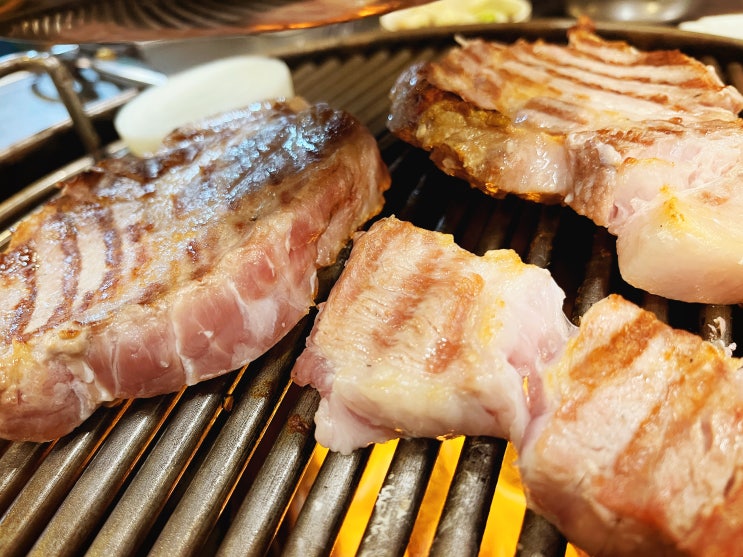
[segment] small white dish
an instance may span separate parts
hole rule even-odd
[[[679,28],[683,30],[711,34],[738,39],[743,39],[743,13],[738,13],[734,14],[729,14],[703,17],[697,20],[683,22],[679,24]]]

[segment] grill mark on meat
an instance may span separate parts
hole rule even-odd
[[[623,129],[610,128],[600,129],[595,131],[595,135],[599,141],[613,146],[620,152],[624,150],[623,146],[643,145],[649,147],[655,144],[657,139],[656,134],[661,133],[667,135],[674,135],[682,138],[687,131],[680,127],[670,126],[663,122],[659,122],[655,125],[649,123],[645,128],[635,127]],[[629,160],[625,158],[625,163]]]
[[[729,202],[732,196],[734,195],[732,191],[725,190],[723,191],[710,192],[708,191],[703,191],[699,193],[699,197],[703,200],[704,204],[712,207],[724,205],[724,204]]]
[[[581,394],[570,400],[555,413],[559,419],[577,420],[577,411],[593,397],[595,390],[623,375],[646,350],[653,338],[662,331],[664,324],[658,320],[649,312],[640,312],[634,320],[626,324],[605,343],[587,353],[583,359],[570,368],[570,379],[583,387]]]
[[[375,243],[365,242],[366,247],[363,252],[364,258],[363,268],[368,270],[364,278],[373,276],[376,271],[380,266],[380,262],[384,254],[383,250],[380,243]],[[346,286],[349,282],[343,282],[334,287],[338,293],[337,295],[343,299],[345,303],[341,306],[344,311],[344,317],[348,314],[363,292],[363,289],[357,288],[350,288]],[[354,246],[363,240],[363,234],[362,234],[354,240]],[[355,266],[350,268],[346,267],[345,272],[351,274],[356,268]]]
[[[580,78],[580,73],[585,73],[585,68],[573,63],[567,58],[555,58],[549,55],[547,51],[534,49],[527,51],[534,59],[523,56],[524,51],[508,51],[512,56],[512,60],[534,70],[540,71],[555,79],[564,80],[575,86],[576,91],[570,96],[575,99],[590,98],[593,92],[598,92],[616,94],[616,88],[605,85],[607,79],[617,81],[617,77],[609,71],[595,71],[587,76],[591,77],[600,76],[605,80],[598,79],[590,81]],[[668,95],[660,93],[642,93],[651,85],[679,85],[673,82],[653,81],[648,78],[633,76],[630,80],[622,78],[623,88],[622,96],[663,105],[667,103]],[[549,93],[561,93],[561,89],[551,86],[545,86],[543,82],[522,77]],[[510,71],[508,76],[516,72]],[[581,107],[576,101],[576,106]],[[562,100],[567,103],[566,99]]]
[[[50,228],[57,232],[59,244],[63,255],[61,268],[62,282],[62,298],[45,324],[40,327],[38,331],[45,331],[69,319],[77,292],[81,266],[81,257],[79,248],[77,243],[78,239],[77,231],[66,214],[58,210],[50,218]]]
[[[498,74],[504,77],[509,84],[513,84],[520,85],[526,88],[535,86],[539,87],[543,94],[554,97],[558,97],[562,92],[557,88],[552,86],[549,82],[537,81],[526,75],[521,71],[516,71],[521,68],[510,68],[505,66],[501,66],[498,71]],[[546,70],[549,72],[549,68],[543,68]]]
[[[550,116],[557,118],[566,122],[571,122],[582,126],[586,125],[590,122],[581,115],[579,110],[577,110],[575,105],[571,105],[570,103],[566,103],[562,100],[552,99],[544,97],[538,97],[528,101],[524,108],[537,111]]]
[[[573,101],[577,112],[586,110],[576,99],[591,97],[594,92],[617,94],[617,87],[622,90],[622,97],[653,103],[665,109],[668,105],[669,97],[663,87],[705,90],[715,85],[711,76],[689,75],[687,71],[681,74],[681,81],[672,79],[672,72],[662,72],[661,78],[638,76],[634,65],[635,73],[629,78],[612,73],[612,64],[591,54],[574,49],[554,51],[539,41],[532,46],[520,40],[514,48],[504,49],[499,45],[474,40],[466,48],[452,53],[442,60],[434,63],[443,75],[443,80],[455,79],[463,81],[462,68],[486,68],[492,65],[492,58],[497,55],[500,59],[497,69],[490,71],[474,71],[470,85],[481,95],[499,99],[501,92],[501,82],[507,82],[512,86],[537,87],[543,96],[560,96],[561,89],[550,85],[550,80],[562,80],[572,86],[570,99],[561,98],[567,108]],[[643,57],[641,64],[647,59],[648,65],[655,66],[663,62],[677,64],[681,69],[690,62],[682,53],[661,53],[656,55]],[[581,58],[594,59],[600,63],[588,73],[581,63]],[[673,105],[675,110],[688,111],[683,105]],[[564,120],[580,122],[570,115]],[[612,81],[612,87],[604,85],[607,79]],[[538,79],[539,75],[545,75],[545,80]],[[547,110],[546,113],[555,116],[554,112]]]
[[[701,343],[686,333],[677,331],[681,335],[670,348],[666,364],[668,368],[676,371],[664,394],[636,430],[632,439],[618,455],[613,467],[611,477],[599,477],[596,482],[600,497],[606,505],[622,515],[633,517],[664,533],[668,526],[668,509],[659,502],[656,506],[646,503],[638,505],[636,498],[627,497],[627,493],[642,493],[648,490],[647,479],[663,472],[666,459],[673,458],[673,447],[689,450],[689,429],[700,428],[701,455],[717,449],[712,444],[726,444],[740,417],[740,410],[725,417],[728,428],[719,424],[713,427],[709,420],[714,419],[714,410],[710,410],[710,400],[716,400],[721,408],[735,406],[734,402],[725,401],[730,376],[725,361],[719,357],[717,348]],[[668,490],[666,497],[672,500],[678,497],[679,488],[672,485],[652,485],[649,497],[652,501],[656,490]],[[677,465],[681,467],[696,465],[681,457]],[[658,451],[658,439],[663,439],[663,445],[672,448],[668,451]],[[726,497],[730,479],[721,493]],[[683,476],[687,470],[679,469],[678,473]],[[690,501],[691,512],[696,502]]]
[[[137,277],[141,271],[149,262],[146,248],[142,245],[142,241],[146,238],[148,234],[152,233],[155,228],[154,224],[150,222],[146,223],[138,222],[127,226],[124,232],[124,236],[129,250],[134,250],[135,254],[133,258],[133,266],[130,272],[133,279]]]
[[[471,275],[467,277],[461,277],[453,286],[452,296],[458,303],[445,305],[450,311],[448,316],[443,321],[445,328],[441,333],[433,352],[426,357],[426,368],[429,373],[442,373],[447,369],[450,363],[456,360],[461,352],[466,333],[464,325],[469,308],[473,307],[477,293],[483,289],[484,285],[483,279],[477,275]]]
[[[457,56],[448,56],[429,66],[428,74],[441,73],[449,78],[453,77],[461,81],[468,80],[467,85],[471,88],[481,93],[490,98],[500,98],[502,91],[500,84],[492,76],[488,76],[483,72],[462,72],[460,67],[467,67],[470,63],[476,67],[483,67],[486,61],[480,59],[477,52],[472,50]],[[519,80],[523,78],[519,75],[514,75],[513,78]]]
[[[194,266],[190,274],[190,280],[198,280],[202,277],[209,271],[210,261],[208,256],[209,250],[209,246],[214,244],[208,234],[206,239],[201,241],[190,239],[185,243],[185,248],[188,258]]]
[[[113,182],[118,182],[118,178],[126,178],[134,181],[143,186],[143,193],[151,193],[154,180],[165,174],[169,169],[187,164],[193,161],[201,150],[196,145],[180,145],[161,152],[156,157],[138,158],[129,157],[118,159],[108,159],[101,164],[98,170],[114,176]],[[113,188],[112,192],[118,192],[117,188]],[[105,195],[105,190],[100,192]]]
[[[174,200],[174,209],[179,217],[188,213],[190,207],[204,205],[195,201],[193,196],[212,196],[214,186],[225,196],[230,210],[237,211],[240,205],[252,192],[281,184],[289,176],[298,174],[322,158],[354,124],[349,115],[337,113],[328,107],[313,107],[308,113],[299,117],[296,125],[288,125],[288,118],[294,114],[279,112],[272,118],[254,135],[248,137],[230,149],[226,157],[201,168],[199,178],[204,183],[209,183],[211,187],[188,188],[180,192]],[[262,209],[270,209],[270,204],[263,204]],[[216,174],[221,179],[213,179]],[[261,216],[255,215],[254,221]]]
[[[233,161],[237,168],[238,174],[234,180],[227,185],[229,193],[229,205],[232,210],[236,210],[243,196],[261,186],[274,186],[280,183],[288,174],[301,172],[302,168],[309,164],[315,159],[309,150],[301,154],[306,156],[291,156],[288,149],[284,151],[290,141],[291,131],[282,128],[282,123],[276,122],[262,133],[254,137],[247,138],[237,153],[238,158]],[[279,128],[278,132],[271,128]]]
[[[140,297],[137,301],[137,303],[144,305],[150,304],[156,300],[162,294],[167,291],[167,285],[161,282],[155,282],[153,283],[147,284]]]
[[[106,247],[106,260],[107,270],[99,287],[99,291],[103,299],[107,298],[110,291],[115,289],[120,273],[122,258],[122,242],[121,235],[115,225],[111,211],[107,210],[104,214],[105,215],[103,225],[106,230],[104,234],[104,243]]]
[[[194,263],[198,263],[201,259],[200,248],[199,243],[193,240],[189,240],[186,244],[186,252],[190,260]]]
[[[616,476],[614,480],[632,476],[637,468],[652,468],[655,460],[663,458],[663,454],[655,449],[653,442],[649,443],[646,439],[657,439],[662,438],[668,440],[685,437],[690,424],[695,424],[722,380],[727,375],[723,361],[696,351],[691,355],[682,342],[682,347],[671,352],[668,356],[667,366],[678,371],[675,379],[669,383],[665,394],[657,403],[642,423],[637,429],[636,434],[624,451],[620,454],[614,466]],[[709,366],[711,361],[716,371],[710,373]],[[680,409],[686,419],[678,419]],[[711,347],[705,347],[709,350],[716,350]]]
[[[416,313],[416,309],[425,299],[427,294],[434,282],[433,274],[435,257],[429,260],[421,261],[413,268],[404,281],[405,290],[398,291],[398,296],[390,311],[386,313],[378,328],[374,330],[372,335],[377,345],[387,349],[396,344],[396,332],[403,329],[406,322],[410,321]]]
[[[116,289],[118,283],[121,277],[121,268],[123,257],[123,250],[122,235],[116,226],[114,216],[110,208],[99,205],[93,210],[97,226],[101,230],[105,249],[104,257],[106,269],[96,291],[85,292],[81,306],[82,312],[88,309],[94,304],[102,300],[108,299]]]
[[[604,39],[598,40],[594,36],[579,32],[573,35],[577,40],[570,41],[569,50],[557,50],[550,44],[540,40],[536,41],[533,47],[523,40],[522,44],[526,50],[538,52],[541,58],[550,63],[560,63],[580,67],[580,59],[595,60],[598,66],[608,69],[614,68],[618,69],[629,68],[634,74],[639,66],[662,67],[676,66],[681,69],[685,70],[690,60],[678,50],[640,51],[630,48],[619,48],[615,50],[625,51],[631,55],[621,59],[615,58],[608,61],[604,54],[605,50],[601,47],[612,46],[628,47],[625,42],[613,43]],[[633,79],[644,82],[676,84],[672,81],[658,81],[654,78],[642,78],[635,75]],[[614,77],[613,73],[605,73],[606,77]],[[592,48],[581,48],[588,43]],[[576,63],[571,63],[570,59],[578,59]],[[671,75],[665,72],[664,76]],[[685,71],[680,75],[686,75]]]
[[[146,235],[154,230],[154,225],[151,223],[145,223],[137,222],[127,226],[126,231],[126,236],[129,242],[134,243],[139,243]]]
[[[610,64],[616,66],[633,67],[640,66],[662,67],[677,66],[686,70],[689,58],[678,50],[661,50],[647,51],[639,50],[622,40],[613,41],[604,39],[595,34],[595,25],[583,19],[578,21],[578,26],[568,32],[572,54],[580,55],[598,61],[601,65]]]
[[[15,306],[7,329],[4,335],[5,344],[9,344],[15,339],[20,340],[34,312],[38,290],[36,278],[36,253],[32,245],[27,243],[10,252],[0,253],[0,273],[19,278],[25,287],[26,293]]]
[[[457,359],[462,349],[465,335],[464,321],[476,295],[484,286],[483,280],[477,275],[458,276],[456,281],[439,277],[437,273],[436,254],[428,252],[424,260],[419,261],[401,282],[405,284],[405,290],[399,291],[396,300],[391,304],[380,323],[380,327],[371,332],[376,344],[384,349],[389,349],[397,344],[399,331],[410,329],[409,322],[420,318],[419,307],[430,300],[444,283],[454,299],[459,301],[455,304],[445,304],[441,309],[447,313],[432,326],[437,329],[438,337],[434,345],[425,356],[426,371],[432,374],[444,373],[450,363]]]

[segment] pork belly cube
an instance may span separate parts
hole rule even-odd
[[[583,317],[578,334],[570,339],[563,356],[544,372],[544,413],[532,419],[520,448],[520,467],[529,505],[559,527],[567,538],[595,557],[606,555],[697,555],[722,556],[741,555],[740,536],[743,529],[743,373],[740,360],[729,355],[726,349],[685,331],[672,329],[652,314],[614,294],[593,306]]]
[[[530,418],[528,375],[537,373],[563,346],[574,328],[561,311],[564,294],[546,270],[522,262],[512,250],[493,250],[479,257],[455,245],[452,236],[425,230],[394,218],[383,219],[357,238],[346,267],[319,314],[304,351],[293,370],[293,379],[300,385],[312,384],[323,396],[315,418],[317,440],[327,448],[345,453],[369,444],[399,437],[449,437],[463,434],[496,436],[519,441]]]

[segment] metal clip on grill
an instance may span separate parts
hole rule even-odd
[[[328,454],[292,528],[284,518],[315,447],[312,418],[320,398],[314,390],[292,386],[289,374],[312,322],[312,314],[266,355],[246,368],[168,396],[130,401],[100,410],[71,435],[48,444],[0,442],[0,554],[7,556],[96,555],[262,555],[270,552],[308,556],[329,554],[370,456],[369,447],[348,456]],[[443,30],[430,35],[376,36],[348,47],[328,49],[289,57],[297,92],[311,101],[323,100],[354,113],[375,133],[394,178],[385,211],[427,228],[453,233],[461,245],[476,253],[509,246],[530,262],[550,269],[568,295],[566,310],[576,318],[596,301],[613,290],[635,299],[673,324],[703,330],[720,315],[729,323],[737,319],[738,308],[712,306],[702,309],[637,293],[623,283],[615,271],[613,238],[570,211],[557,207],[541,207],[515,199],[493,200],[436,170],[424,154],[396,140],[385,131],[389,89],[397,75],[409,64],[438,55],[451,44],[451,34]],[[432,544],[431,555],[476,555],[479,550],[506,445],[502,439],[468,438],[464,444]],[[441,445],[437,440],[413,439],[399,442],[359,548],[359,555],[403,555]],[[642,46],[678,46],[717,65],[725,79],[741,87],[740,47],[690,42],[688,36],[659,36],[640,30],[627,38]],[[527,510],[516,551],[519,556],[564,555],[567,542],[544,520]],[[8,223],[53,191],[60,172],[41,181],[0,205],[0,221]],[[562,40],[564,29],[548,25],[521,25],[471,32],[507,42],[521,36]],[[66,79],[56,79],[77,128],[92,154],[98,151],[97,140]],[[41,63],[53,75],[59,70],[50,57],[14,60],[1,71],[6,74],[18,65]],[[342,261],[326,272],[323,281],[324,296],[340,271]],[[66,167],[70,175],[93,161],[85,158]],[[726,342],[734,341],[734,331],[729,327]]]

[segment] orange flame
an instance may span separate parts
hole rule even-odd
[[[489,516],[498,520],[488,520],[481,545],[480,557],[514,557],[525,510],[525,499],[516,465],[516,452],[509,442],[492,502]],[[331,557],[355,556],[398,442],[391,441],[374,447],[332,552]],[[434,537],[436,528],[461,451],[464,437],[443,441],[406,550],[406,557],[420,557],[428,554]],[[328,450],[318,446],[299,487],[297,500],[302,501],[312,485]],[[575,551],[569,544],[565,557],[578,557]]]

